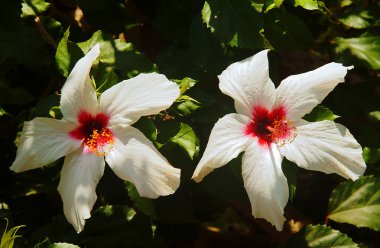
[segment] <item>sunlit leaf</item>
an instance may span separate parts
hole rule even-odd
[[[164,144],[173,143],[183,148],[191,159],[198,155],[199,151],[199,140],[194,131],[189,125],[182,123],[165,123],[165,125],[162,125],[159,130],[160,138]]]
[[[54,243],[52,244],[51,244],[47,247],[50,248],[80,248],[79,246],[67,243]]]
[[[373,111],[369,113],[369,117],[374,120],[379,121],[380,121],[380,111]]]
[[[64,34],[58,45],[55,56],[56,63],[59,71],[60,71],[63,76],[67,77],[77,61],[82,57],[84,56],[84,54],[78,46],[74,43],[70,41],[69,40],[70,31],[71,30],[67,29]]]
[[[265,12],[267,12],[274,8],[279,8],[282,4],[284,0],[266,0],[265,5]]]
[[[311,122],[319,121],[328,120],[332,121],[338,118],[339,116],[334,114],[331,110],[324,106],[320,105],[319,105],[313,109],[312,112],[304,116],[303,119],[304,119]]]
[[[339,54],[346,50],[350,52],[354,56],[367,63],[369,67],[376,70],[380,70],[380,36],[373,35],[366,33],[356,38],[336,38],[337,45],[336,50]]]
[[[180,104],[177,105],[177,108],[183,116],[189,115],[195,111],[196,110],[200,108],[200,103],[196,100],[186,95],[183,95],[176,101]]]
[[[178,144],[180,146],[188,153],[189,157],[193,159],[194,157],[198,155],[199,151],[199,142],[198,138],[193,130],[189,125],[182,123],[181,122],[179,132],[173,137],[171,138],[171,142]]]
[[[350,6],[353,2],[353,0],[341,0],[340,5],[342,7]]]
[[[321,3],[323,3],[322,1],[314,0],[294,0],[294,5],[295,7],[300,6],[305,9],[310,10],[316,10],[320,8]]]
[[[369,164],[374,164],[380,161],[380,148],[377,149],[375,148],[364,147],[363,150],[363,157],[366,163]]]
[[[358,29],[362,29],[370,27],[372,22],[376,20],[375,19],[373,15],[368,11],[364,10],[359,12],[357,11],[350,11],[345,13],[339,20],[347,26]]]
[[[179,84],[180,91],[180,95],[184,94],[185,92],[194,86],[197,82],[197,81],[188,77],[185,78],[181,80],[173,80],[178,84]]]
[[[362,177],[355,181],[347,181],[339,185],[332,193],[329,201],[328,212],[329,210],[328,218],[337,222],[349,223],[359,227],[367,227],[379,231],[380,229],[380,220],[378,217],[380,214],[380,178],[369,176],[365,177]]]
[[[313,225],[308,225],[290,239],[285,248],[303,248],[301,247],[320,248],[324,247],[335,248],[341,247],[350,248],[359,248],[358,244],[352,241],[352,239],[345,234],[342,233],[327,226],[323,225],[319,225],[311,226]]]
[[[49,115],[52,117],[56,119],[61,119],[63,116],[60,109],[60,106],[56,106],[52,107],[49,111]]]
[[[47,2],[44,0],[22,0],[24,1],[22,4],[22,15],[23,17],[28,16],[34,16],[44,12],[48,9],[51,4]]]
[[[0,117],[5,115],[9,115],[10,114],[5,111],[7,110],[4,110],[4,109],[0,107]]]
[[[111,40],[105,37],[101,31],[98,31],[93,34],[91,38],[86,41],[78,43],[70,42],[69,37],[70,32],[68,28],[59,43],[56,54],[56,62],[58,68],[63,75],[67,77],[69,73],[77,61],[85,55],[95,44],[100,43],[100,53],[98,59],[101,62],[107,65],[102,67],[103,68],[103,72],[98,71],[98,73],[104,73],[109,75],[111,71],[107,71],[107,67],[112,67],[112,69],[117,70],[122,76],[127,78],[135,76],[142,72],[150,72],[155,70],[155,66],[143,55],[135,50],[132,44],[119,39]],[[97,76],[101,78],[101,75]]]

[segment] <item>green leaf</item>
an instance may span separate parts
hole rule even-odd
[[[346,51],[368,64],[369,67],[376,70],[380,70],[380,36],[373,35],[366,33],[357,38],[347,38],[349,39],[342,38],[338,38],[335,40],[337,44],[336,50],[337,54]]]
[[[338,118],[339,116],[334,114],[331,110],[326,107],[322,106],[323,105],[319,105],[313,109],[312,112],[304,116],[303,120],[304,119],[308,121],[313,122],[319,121],[328,120],[332,121]]]
[[[182,115],[187,116],[185,115],[189,115],[192,113],[196,110],[200,108],[200,103],[196,100],[191,97],[186,95],[183,95],[175,101],[179,103],[177,106],[177,108],[181,114]]]
[[[183,123],[172,123],[168,122],[161,126],[159,130],[159,136],[160,140],[164,142],[164,145],[171,143],[177,144],[179,146],[184,149],[191,159],[198,155],[199,151],[199,140],[192,128],[188,125]]]
[[[374,164],[380,161],[380,148],[377,149],[375,148],[364,147],[363,150],[363,157],[366,163],[369,164]]]
[[[380,121],[380,111],[373,111],[368,114],[371,119],[378,121]]]
[[[71,42],[68,38],[70,33],[69,29],[67,29],[57,48],[56,59],[57,67],[62,74],[67,77],[77,61],[85,55],[95,44],[99,43],[100,47],[100,53],[98,59],[101,62],[105,64],[105,66],[101,67],[102,71],[98,71],[98,77],[103,78],[112,75],[112,82],[115,76],[110,74],[112,73],[108,68],[115,70],[120,73],[124,77],[132,77],[142,72],[150,72],[155,70],[155,66],[143,55],[135,50],[131,43],[127,43],[119,39],[115,39],[115,40],[105,37],[101,31],[95,32],[89,40],[78,43]],[[99,86],[103,84],[105,82],[101,82]],[[101,75],[103,73],[106,75]]]
[[[294,0],[294,5],[295,7],[299,6],[305,9],[310,10],[316,10],[320,8],[320,2],[324,3],[322,1],[312,0]]]
[[[191,78],[187,77],[180,80],[173,80],[179,85],[180,91],[180,95],[182,95],[188,90],[194,86],[197,82],[197,81]]]
[[[1,117],[5,115],[9,115],[8,111],[7,113],[5,109],[4,111],[4,109],[0,107],[0,117]]]
[[[364,10],[359,12],[357,11],[352,11],[350,8],[350,11],[345,13],[339,20],[344,24],[349,27],[350,27],[358,29],[362,29],[370,27],[372,22],[376,20],[375,19],[374,17],[368,10]]]
[[[69,31],[69,27],[65,32],[61,40],[58,45],[55,56],[57,67],[60,72],[63,76],[67,77],[77,61],[82,57],[84,56],[84,54],[77,44],[73,43],[74,42],[69,41],[70,29]]]
[[[132,124],[137,128],[148,138],[152,141],[156,141],[158,133],[157,127],[155,125],[153,121],[145,117],[141,117],[135,124]]]
[[[154,219],[158,218],[157,217],[156,208],[155,210],[154,200],[146,198],[140,196],[136,188],[133,184],[129,182],[125,182],[125,187],[127,188],[128,194],[132,201],[133,201],[134,205],[138,210]]]
[[[49,111],[49,115],[52,117],[56,119],[61,119],[63,116],[60,109],[60,106],[56,106],[52,107]]]
[[[336,247],[355,248],[359,248],[358,244],[354,243],[351,238],[344,234],[327,226],[323,225],[309,225],[304,227],[301,231],[294,235],[288,242],[285,247],[288,248],[302,248],[306,247],[315,248],[323,248],[327,247],[332,248]]]
[[[52,244],[51,244],[47,247],[50,248],[80,248],[79,246],[67,243],[54,243]]]
[[[282,4],[284,0],[266,0],[265,5],[265,12],[267,12],[274,8],[279,8]]]
[[[291,162],[286,159],[284,159],[282,163],[282,169],[285,176],[287,178],[289,190],[289,200],[292,201],[296,193],[298,183],[297,179],[297,175],[298,169],[299,167],[295,164]]]
[[[328,218],[337,222],[349,223],[359,227],[367,227],[379,231],[380,229],[380,218],[377,217],[380,215],[380,178],[376,178],[371,176],[362,177],[355,181],[348,181],[341,184],[333,191],[330,197],[328,209]]]
[[[259,31],[263,28],[263,18],[250,3],[248,0],[209,0],[205,2],[202,11],[202,20],[221,41],[233,47],[248,48],[264,48],[264,41]]]
[[[177,134],[173,137],[171,138],[171,142],[178,144],[181,147],[185,150],[191,159],[198,155],[199,151],[199,142],[198,138],[193,130],[189,125],[182,123],[180,125],[180,129]]]
[[[22,17],[39,15],[40,14],[44,12],[49,8],[51,4],[46,2],[44,1],[46,0],[22,0],[25,2],[23,3],[22,4]]]
[[[109,88],[116,84],[120,82],[119,78],[117,74],[113,68],[106,64],[100,63],[100,64],[92,69],[92,76],[96,84],[96,90],[97,94],[100,94]]]
[[[340,4],[341,8],[348,6],[350,6],[353,2],[353,0],[341,0]]]

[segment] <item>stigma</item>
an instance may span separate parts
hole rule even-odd
[[[285,108],[282,106],[277,107],[270,110],[260,105],[256,105],[253,109],[252,113],[253,117],[252,121],[246,126],[245,130],[245,134],[253,137],[257,137],[260,145],[264,146],[268,146],[273,143],[281,147],[293,141],[297,135],[297,130],[290,120],[288,120]]]
[[[107,128],[109,118],[106,114],[100,113],[94,116],[89,113],[85,111],[81,111],[78,115],[78,126],[73,130],[69,133],[69,136],[75,139],[83,141],[84,149],[86,153],[92,153],[97,156],[104,156],[108,154],[113,149],[114,143],[114,136],[110,129]]]

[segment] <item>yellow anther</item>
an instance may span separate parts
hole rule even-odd
[[[109,129],[103,128],[100,131],[96,129],[94,129],[92,134],[87,138],[85,140],[85,144],[91,151],[94,155],[100,156],[104,156],[108,154],[112,149],[113,148],[114,140],[113,135]]]

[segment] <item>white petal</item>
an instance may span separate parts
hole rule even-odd
[[[45,118],[39,117],[24,123],[22,134],[20,138],[20,143],[15,160],[10,169],[16,172],[21,172],[26,170],[33,169],[46,165],[54,161],[75,150],[81,145],[81,141],[70,138],[68,133],[75,128],[75,124],[62,120],[58,120],[50,118]]]
[[[174,83],[168,80],[163,74],[151,73],[149,74],[141,74],[133,78],[125,80],[105,91],[100,97],[100,112],[106,113],[111,117],[109,125],[111,126],[120,124],[131,125],[142,116],[156,114],[170,107],[175,100],[179,97],[180,92],[178,86]]]
[[[289,195],[287,180],[282,171],[281,166],[282,158],[276,146],[272,145],[270,149],[260,146],[257,142],[253,142],[247,149],[243,156],[242,173],[245,187],[251,203],[252,213],[255,218],[263,218],[275,226],[278,231],[282,230],[285,219],[283,215],[284,213],[284,208],[287,203]]]
[[[243,115],[235,114],[228,114],[217,121],[211,132],[207,146],[203,155],[199,163],[196,168],[192,177],[196,182],[200,182],[205,176],[215,169],[224,165],[234,158],[236,158],[248,145],[250,141],[255,140],[245,134],[245,129],[250,120],[249,118]]]
[[[236,111],[240,114],[250,117],[252,117],[252,107],[256,105],[261,105],[271,110],[276,98],[275,86],[269,77],[269,69],[267,55],[268,50],[264,50],[251,57],[239,62],[234,63],[229,66],[218,77],[220,82],[219,87],[224,94],[228,95],[234,99]]]
[[[354,180],[364,173],[366,166],[362,156],[362,148],[355,139],[345,127],[331,121],[325,121],[310,123],[303,120],[297,128],[298,135],[291,143],[279,148],[281,153],[289,160],[295,163],[299,166],[305,169],[319,171],[327,173],[336,173],[346,178],[350,178]]]
[[[282,81],[276,91],[277,95],[276,106],[280,105],[284,105],[291,120],[296,121],[302,118],[306,114],[310,112],[317,105],[334,89],[337,84],[344,82],[344,78],[347,73],[347,71],[353,67],[345,67],[337,63],[330,63],[312,71],[296,75],[290,76]]]
[[[79,149],[67,156],[66,156],[61,173],[60,184],[59,182],[58,190],[61,196],[63,203],[63,208],[65,216],[69,223],[73,225],[75,229],[78,233],[82,231],[85,224],[85,220],[91,217],[90,213],[95,203],[97,198],[95,190],[98,183],[103,174],[105,164],[104,157],[96,156],[91,153],[84,153],[83,149]]]
[[[92,85],[89,73],[93,63],[99,55],[100,51],[99,44],[96,44],[85,56],[78,61],[72,70],[65,83],[61,91],[61,111],[64,117],[69,120],[73,122],[77,120],[78,113],[82,110],[86,111],[93,115],[96,114],[97,106],[97,99],[95,90]]]
[[[138,130],[132,127],[125,127],[120,130],[113,129],[115,136],[115,142],[113,150],[106,156],[106,161],[117,176],[124,180],[132,182],[136,187],[141,197],[156,198],[160,196],[168,195],[174,193],[179,186],[180,182],[180,170],[171,166],[165,158],[161,155],[150,141]]]

